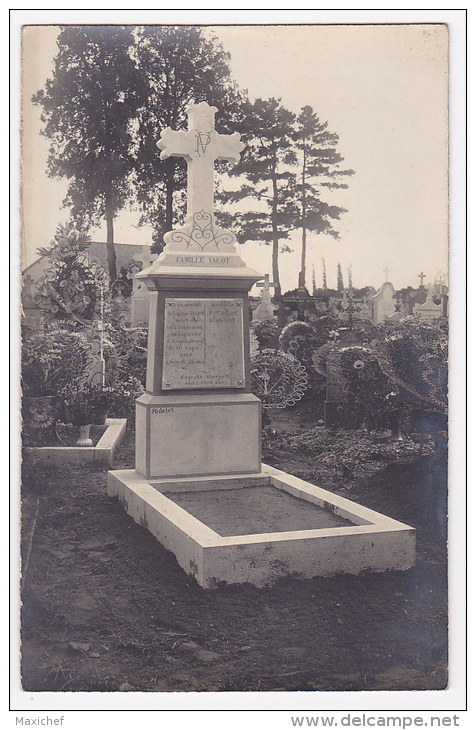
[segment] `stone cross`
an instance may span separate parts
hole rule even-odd
[[[138,262],[141,266],[142,270],[150,266],[156,258],[156,254],[151,253],[151,246],[145,245],[141,248],[140,253],[134,254],[133,259]]]
[[[389,273],[390,273],[390,269],[386,266],[383,271],[385,277],[385,281],[388,281]]]
[[[426,276],[422,271],[418,276],[419,279],[420,277],[421,287],[424,284],[423,279],[427,277]]]
[[[211,107],[205,102],[190,106],[186,109],[188,116],[188,131],[173,131],[169,126],[163,131],[157,145],[162,150],[160,159],[166,159],[171,156],[185,157],[188,167],[187,190],[187,219],[193,219],[196,214],[207,214],[213,217],[214,203],[214,160],[223,159],[229,161],[238,162],[244,145],[240,140],[240,134],[236,132],[230,135],[219,134],[215,129],[215,114],[217,110],[215,106]]]
[[[268,303],[271,301],[270,296],[270,287],[276,288],[276,283],[269,281],[269,274],[265,274],[264,282],[260,282],[255,285],[263,289],[261,297],[262,301]]]
[[[252,314],[253,321],[267,321],[275,319],[274,313],[277,308],[278,307],[271,302],[270,289],[271,285],[275,289],[275,284],[269,282],[269,274],[265,274],[264,282],[257,283],[256,287],[262,287],[262,290],[260,302]]]

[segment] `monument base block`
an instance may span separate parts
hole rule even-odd
[[[258,398],[250,393],[216,394],[207,393],[180,395],[172,394],[154,395],[144,394],[136,402],[136,472],[147,478],[179,477],[209,475],[256,473],[260,471],[261,404]]]
[[[150,531],[164,547],[173,552],[180,566],[204,588],[214,588],[220,583],[251,583],[260,587],[274,582],[281,577],[292,576],[307,578],[345,573],[357,574],[365,570],[381,572],[393,569],[407,570],[415,563],[415,529],[269,466],[263,465],[258,472],[245,476],[236,476],[145,479],[132,470],[111,471],[108,475],[108,495],[118,499],[131,517]],[[282,498],[287,504],[286,511],[279,514],[276,504]],[[266,507],[259,512],[249,509],[258,500]]]

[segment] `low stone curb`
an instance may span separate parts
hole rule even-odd
[[[97,445],[92,447],[29,447],[26,452],[34,458],[39,460],[43,464],[63,465],[68,464],[88,464],[93,463],[99,466],[112,466],[116,449],[120,444],[124,436],[128,420],[124,418],[107,418],[105,424],[107,428]]]

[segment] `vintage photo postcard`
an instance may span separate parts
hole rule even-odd
[[[464,247],[464,235],[450,239],[450,52],[454,38],[446,22],[222,23],[115,22],[27,22],[21,29],[21,572],[19,693],[40,698],[50,692],[56,707],[116,709],[145,696],[141,709],[154,709],[154,697],[194,699],[203,710],[230,692],[229,708],[266,707],[267,697],[313,697],[329,710],[338,696],[352,708],[388,697],[401,710],[403,700],[440,710],[455,682],[449,662],[448,559],[448,343],[459,281],[449,274],[450,247]],[[449,497],[464,500],[464,484],[451,484]]]

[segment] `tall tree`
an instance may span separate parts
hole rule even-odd
[[[144,26],[137,30],[136,57],[148,89],[148,100],[141,113],[138,130],[138,146],[136,181],[137,196],[143,213],[142,221],[154,226],[156,245],[160,247],[163,234],[170,229],[181,216],[185,207],[186,165],[184,159],[173,157],[161,161],[157,143],[161,133],[167,126],[175,130],[187,127],[187,107],[192,103],[207,102],[218,107],[217,126],[218,131],[227,131],[227,123],[235,103],[234,98],[236,91],[231,78],[228,63],[230,58],[208,29],[198,26]]]
[[[352,265],[347,269],[348,277],[348,287],[349,293],[352,293],[353,288],[352,279]]]
[[[301,230],[301,269],[299,275],[299,288],[305,289],[307,231],[327,234],[339,239],[339,234],[333,227],[332,222],[340,217],[347,210],[336,205],[331,205],[321,198],[322,187],[331,190],[349,187],[344,181],[345,177],[354,174],[354,170],[344,170],[340,168],[343,158],[336,150],[339,139],[337,134],[329,132],[327,122],[321,122],[311,106],[304,106],[297,118],[294,140],[299,152],[300,175],[296,187],[296,193],[300,208],[299,223]]]
[[[63,26],[57,40],[58,52],[54,60],[53,77],[33,96],[33,101],[42,106],[43,133],[50,141],[48,172],[50,176],[65,177],[69,182],[67,196],[64,202],[71,207],[72,215],[82,224],[98,223],[101,218],[106,219],[109,276],[112,282],[116,279],[116,257],[114,247],[114,219],[131,193],[130,182],[135,150],[135,122],[138,110],[146,98],[143,77],[133,56],[134,36],[132,27],[112,26]]]
[[[312,296],[316,296],[317,294],[317,289],[315,273],[315,268],[313,264],[312,273]]]
[[[339,262],[337,265],[337,290],[338,292],[342,292],[344,290],[344,286],[342,270],[341,265]]]
[[[291,166],[296,164],[296,154],[292,145],[293,127],[295,115],[283,107],[279,100],[272,98],[267,100],[257,99],[254,103],[244,102],[241,108],[241,122],[237,122],[237,130],[241,133],[245,148],[240,161],[230,171],[230,175],[242,175],[245,181],[238,190],[225,193],[219,197],[223,200],[233,202],[248,199],[248,206],[253,197],[257,204],[254,209],[233,216],[239,241],[257,240],[272,244],[272,274],[275,285],[275,296],[279,298],[281,294],[278,258],[281,241],[288,238],[298,211],[294,197],[294,177]]]

